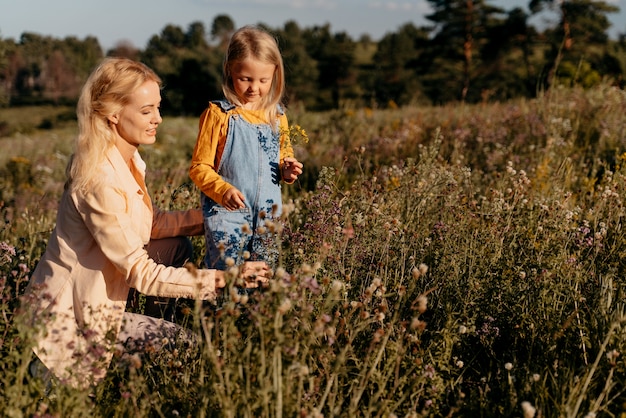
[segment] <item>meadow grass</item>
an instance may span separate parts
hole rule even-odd
[[[63,170],[71,149],[71,129],[61,128],[0,138],[1,143],[11,143],[2,170],[3,227],[0,231],[0,313],[2,349],[0,364],[0,414],[6,416],[395,417],[443,416],[534,417],[625,416],[625,303],[626,241],[624,217],[626,143],[624,138],[626,94],[606,84],[592,90],[554,90],[538,99],[492,104],[380,110],[347,108],[327,113],[292,112],[291,122],[304,128],[309,141],[296,140],[296,152],[306,168],[298,183],[284,189],[285,215],[266,224],[267,239],[280,243],[280,263],[268,288],[248,296],[234,291],[235,271],[217,308],[181,300],[182,322],[202,336],[199,346],[152,352],[142,357],[121,358],[91,394],[56,385],[50,393],[26,373],[35,328],[45,326],[41,319],[28,318],[21,294],[54,225],[56,202],[62,189]],[[166,118],[156,145],[141,150],[149,166],[147,178],[154,200],[163,208],[177,209],[198,205],[198,192],[186,176],[197,127],[197,119]],[[203,256],[203,240],[194,240],[198,264]],[[43,159],[40,144],[55,152]]]

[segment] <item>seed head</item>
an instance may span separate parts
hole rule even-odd
[[[415,302],[415,307],[417,311],[421,314],[425,312],[427,309],[428,300],[426,296],[424,295],[419,295]]]

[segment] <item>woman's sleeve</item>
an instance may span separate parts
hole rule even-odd
[[[222,179],[223,178],[217,173],[218,163],[218,153],[224,145],[227,132],[228,115],[215,105],[211,104],[202,114],[199,123],[199,131],[196,143],[193,152],[189,175],[192,180],[202,192],[219,204],[223,204],[223,196],[226,191],[234,187]]]
[[[156,263],[148,257],[142,238],[137,232],[135,223],[144,221],[137,218],[139,204],[143,204],[142,199],[134,199],[122,190],[105,182],[87,194],[74,197],[75,204],[101,253],[110,263],[90,267],[96,269],[102,269],[105,276],[109,279],[120,276],[130,286],[147,295],[175,297],[214,299],[216,294],[215,289],[215,270],[197,270],[194,275],[185,268],[175,268]],[[118,274],[106,270],[114,267]],[[97,260],[86,260],[86,262],[101,263]]]
[[[182,211],[166,211],[160,210],[157,206],[153,204],[153,219],[151,235],[152,239],[166,238],[180,236],[196,236],[203,235],[204,231],[204,225],[202,211],[199,209],[193,209]]]

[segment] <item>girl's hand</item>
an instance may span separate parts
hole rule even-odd
[[[292,183],[296,181],[298,177],[302,172],[303,164],[296,159],[292,157],[286,157],[283,161],[283,169],[282,167],[283,180],[288,183]]]
[[[244,205],[245,198],[243,194],[236,188],[232,187],[224,194],[223,199],[223,205],[227,210],[231,211],[239,209],[245,208],[245,203]]]

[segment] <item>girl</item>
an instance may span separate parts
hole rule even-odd
[[[29,309],[37,320],[45,322],[34,351],[37,357],[31,364],[31,373],[48,380],[52,375],[77,387],[86,387],[99,381],[104,377],[115,348],[124,351],[127,340],[150,343],[162,341],[164,337],[174,338],[180,329],[174,323],[125,311],[130,288],[153,296],[215,299],[217,290],[224,286],[224,272],[213,270],[197,270],[192,273],[183,267],[168,267],[153,260],[147,250],[156,239],[163,238],[153,251],[172,260],[185,246],[177,237],[203,234],[203,221],[200,209],[166,213],[153,206],[145,182],[145,165],[138,151],[139,146],[155,143],[157,128],[162,120],[160,114],[160,78],[143,64],[125,59],[107,58],[93,72],[82,89],[77,110],[79,131],[74,154],[68,166],[68,179],[59,206],[56,225],[43,256],[32,275],[27,291]],[[243,267],[244,276],[265,276],[268,272],[266,264],[249,264]]]
[[[281,199],[280,179],[291,185],[302,172],[302,164],[295,159],[288,135],[288,123],[281,104],[285,87],[283,63],[276,40],[266,32],[256,27],[246,26],[235,32],[231,39],[224,59],[222,88],[226,100],[211,102],[200,118],[199,131],[190,169],[190,177],[201,190],[207,252],[204,262],[208,268],[225,269],[225,259],[229,257],[238,262],[249,256],[251,260],[265,260],[271,264],[275,258],[275,251],[259,231],[259,227],[264,227],[265,219],[277,218],[281,212]]]

